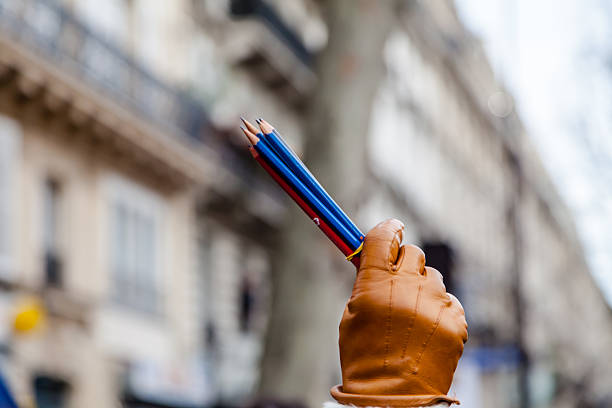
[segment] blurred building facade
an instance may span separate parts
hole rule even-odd
[[[150,7],[148,2],[62,2],[33,0],[0,2],[2,139],[2,278],[3,366],[18,397],[25,405],[34,400],[38,407],[201,406],[212,404],[220,396],[252,393],[261,341],[262,314],[256,312],[266,305],[254,294],[266,292],[267,255],[248,232],[270,230],[282,204],[253,178],[226,143],[216,143],[222,132],[212,128],[206,109],[180,88],[168,56],[155,54],[160,46],[147,30],[159,30],[170,42],[177,37],[163,28],[174,30],[191,17],[185,13],[187,2],[166,7],[165,1]],[[23,303],[40,302],[47,318],[40,327],[28,334],[11,332],[11,320]],[[207,265],[219,275],[199,273]],[[244,199],[257,197],[258,208]],[[133,42],[135,38],[150,41],[147,45]]]
[[[243,152],[235,129],[239,115],[269,117],[298,150],[304,136],[301,123],[308,94],[317,88],[312,56],[326,44],[328,31],[315,1],[65,0],[0,0],[0,151],[1,159],[0,259],[3,366],[20,398],[34,398],[43,407],[172,406],[241,405],[255,394],[269,307],[271,238],[282,221],[286,200],[255,168]],[[387,71],[373,110],[368,164],[372,187],[356,218],[364,229],[391,215],[407,223],[406,239],[424,246],[429,263],[443,272],[448,289],[456,293],[466,308],[471,336],[454,387],[466,407],[520,406],[521,388],[529,390],[527,403],[537,407],[609,403],[610,368],[605,364],[612,350],[612,315],[590,276],[568,214],[547,177],[503,88],[498,84],[478,43],[461,25],[450,2],[405,2],[384,52]],[[16,307],[30,297],[39,299],[47,313],[44,325],[32,333],[12,334],[10,323]]]
[[[470,338],[453,387],[466,406],[608,406],[611,402],[605,384],[612,380],[612,373],[602,359],[607,361],[612,338],[610,308],[592,280],[569,212],[557,194],[517,115],[513,112],[512,99],[497,81],[478,40],[468,33],[459,20],[451,2],[411,2],[406,8],[395,31],[389,39],[385,53],[388,71],[374,107],[370,148],[372,172],[379,188],[364,215],[371,218],[369,226],[382,214],[401,214],[408,224],[409,240],[420,243],[426,253],[428,264],[437,267],[444,275],[447,288],[458,296],[466,309]]]

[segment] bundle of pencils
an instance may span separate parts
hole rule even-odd
[[[361,251],[364,235],[325,190],[300,159],[284,141],[278,131],[263,119],[257,119],[259,129],[241,117],[245,127],[240,126],[250,143],[249,149],[253,157],[264,169],[313,221],[323,232],[355,266],[359,267],[359,256]]]

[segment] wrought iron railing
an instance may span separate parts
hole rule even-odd
[[[54,0],[0,0],[0,34],[29,48],[64,71],[79,78],[120,105],[163,129],[164,133],[191,143],[206,143],[220,156],[219,164],[236,175],[246,186],[266,191],[273,196],[278,196],[268,183],[262,183],[234,150],[221,143],[210,143],[205,137],[212,127],[203,106],[184,92],[167,85],[117,47],[91,29]]]
[[[272,7],[262,0],[232,0],[230,4],[231,12],[234,16],[251,16],[260,19],[265,25],[280,41],[284,43],[291,52],[306,66],[311,67],[313,63],[313,58],[311,53],[297,35],[281,18]]]
[[[162,82],[112,43],[93,31],[70,12],[53,0],[0,0],[0,27],[3,35],[23,44],[64,70],[68,71],[112,98],[113,101],[155,123],[171,129],[174,133],[193,141],[201,141],[205,135],[208,122],[206,112],[200,104],[184,92]]]

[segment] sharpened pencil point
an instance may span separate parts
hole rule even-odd
[[[242,117],[240,117],[241,120],[249,131],[254,134],[260,133],[256,126],[253,125],[244,118]]]
[[[241,126],[240,128],[243,132],[249,141],[252,145],[256,145],[259,141],[259,138],[254,134],[245,128],[246,127]]]
[[[273,132],[274,131],[274,127],[271,126],[268,122],[263,119],[260,118],[258,122],[259,125],[261,129],[264,134],[269,134]]]

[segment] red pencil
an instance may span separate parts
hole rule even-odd
[[[251,145],[249,149],[252,155],[255,159],[262,167],[296,203],[317,225],[323,232],[341,251],[346,257],[353,253],[353,252],[338,236],[325,221],[320,218],[308,205],[266,162]],[[359,256],[355,256],[350,261],[359,269],[360,258]]]

